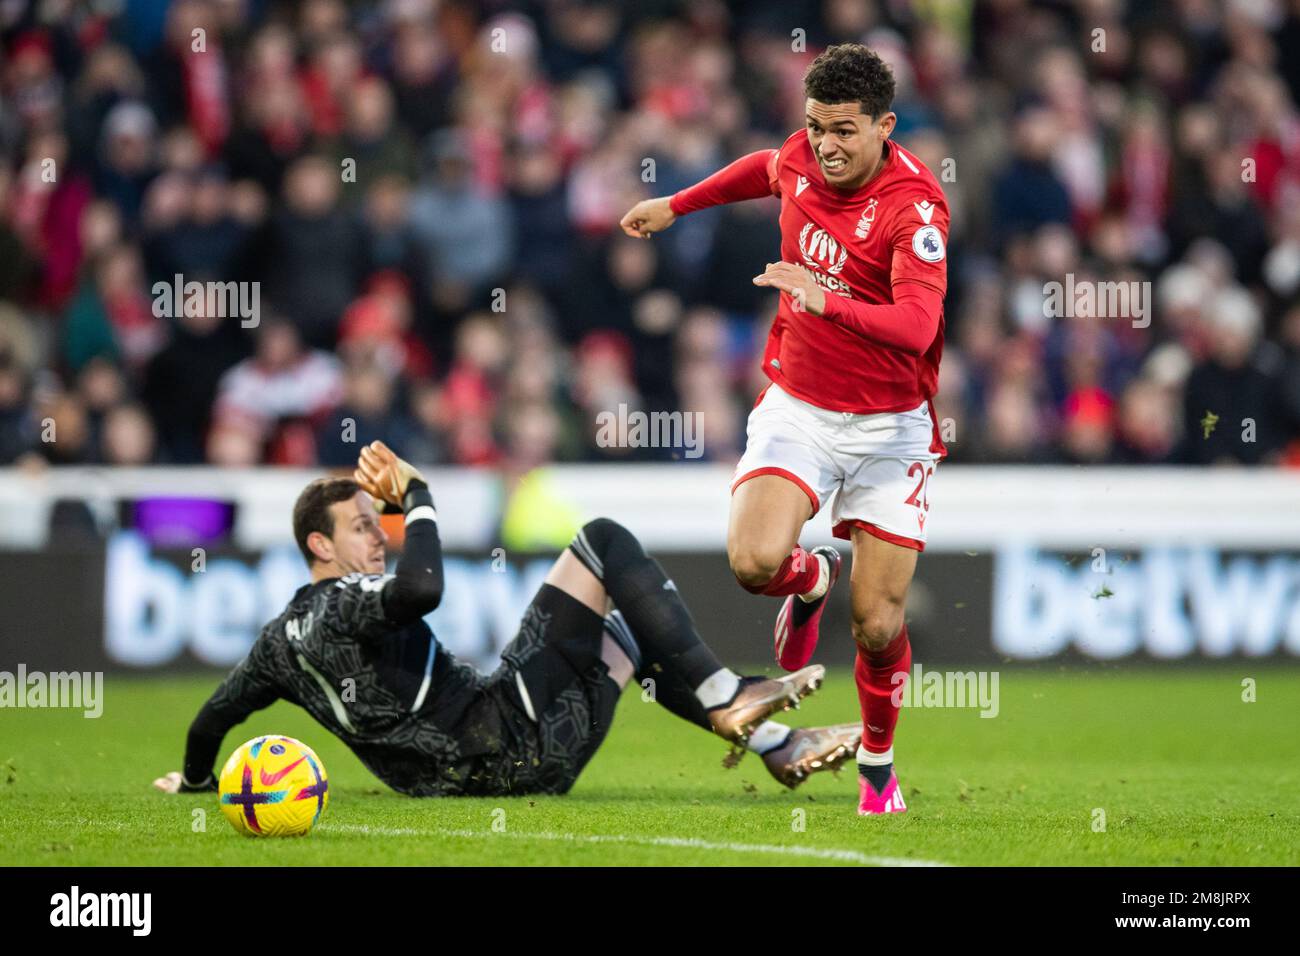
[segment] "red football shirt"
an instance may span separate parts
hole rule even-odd
[[[946,245],[950,213],[938,182],[917,158],[891,141],[884,165],[868,183],[852,193],[836,189],[825,182],[804,129],[792,134],[779,149],[752,153],[699,184],[674,195],[670,206],[679,215],[711,205],[773,194],[781,197],[781,260],[804,266],[827,295],[823,316],[796,310],[791,296],[781,292],[778,311],[765,348],[762,367],[769,378],[800,399],[829,410],[857,413],[899,412],[915,408],[935,394],[943,342],[942,297],[946,291]]]

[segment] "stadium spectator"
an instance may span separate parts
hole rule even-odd
[[[313,154],[294,161],[285,174],[283,204],[271,214],[263,263],[264,295],[295,324],[306,343],[317,348],[333,349],[342,313],[355,296],[362,278],[364,239],[359,222],[342,207],[340,169],[323,156]]]
[[[1215,296],[1206,308],[1209,356],[1191,371],[1184,396],[1185,459],[1200,464],[1221,462],[1255,464],[1275,456],[1285,444],[1284,424],[1279,420],[1279,377],[1283,368],[1281,350],[1273,343],[1260,344],[1262,318],[1257,304],[1245,289],[1228,287]]]
[[[247,72],[238,85],[239,107],[224,153],[233,177],[252,179],[273,195],[278,195],[285,172],[291,162],[303,154],[311,143],[308,115],[294,71],[295,43],[293,35],[281,27],[272,24],[257,34],[252,41]]]
[[[394,410],[394,379],[386,370],[376,365],[356,362],[344,370],[342,402],[336,413],[321,423],[316,434],[317,461],[324,466],[345,467],[354,464],[360,439],[356,436],[377,436],[371,439],[404,447],[410,426]]]
[[[92,441],[88,414],[84,404],[75,392],[55,391],[51,390],[40,396],[36,405],[36,412],[40,425],[40,440],[35,449],[51,464],[93,464],[96,456]]]
[[[500,198],[487,194],[471,180],[472,159],[467,135],[461,130],[447,130],[436,134],[428,152],[432,170],[416,189],[410,204],[410,222],[427,255],[427,272],[435,277],[437,302],[444,311],[462,310],[480,293],[505,276],[514,240],[509,208]]]
[[[125,403],[114,407],[107,412],[103,421],[100,454],[103,463],[108,465],[141,466],[153,463],[156,459],[155,433],[153,424],[145,408],[139,404]]]
[[[146,198],[144,253],[151,278],[170,283],[175,275],[181,274],[189,281],[223,281],[237,278],[242,272],[254,229],[237,215],[231,189],[223,169],[212,164],[187,172],[167,172],[154,181]]]
[[[104,120],[102,138],[95,179],[96,194],[115,202],[125,221],[133,226],[137,223],[146,188],[157,173],[158,149],[156,120],[146,105],[136,101],[122,101],[112,108]]]
[[[12,465],[33,449],[38,439],[38,426],[27,396],[28,388],[25,375],[10,355],[0,355],[0,465]]]
[[[367,190],[362,211],[362,224],[365,262],[367,269],[381,271],[394,270],[402,276],[412,298],[416,301],[428,301],[429,282],[424,254],[409,220],[410,183],[399,176],[383,176],[374,181]]]
[[[346,183],[370,184],[387,175],[408,181],[416,179],[419,173],[416,144],[408,132],[394,123],[394,107],[392,93],[383,78],[370,76],[357,81],[344,107],[343,125],[333,147],[334,166],[347,171]],[[344,190],[348,202],[359,203],[364,194],[361,189]]]
[[[993,182],[994,202],[993,213],[997,235],[1003,243],[1048,223],[1070,224],[1072,215],[1070,196],[1065,185],[1055,171],[1051,161],[1056,141],[1061,132],[1051,111],[1041,106],[1032,106],[1023,110],[1015,120],[1015,151],[1010,161]]]
[[[198,464],[204,462],[204,449],[221,378],[228,370],[246,356],[248,350],[236,321],[222,318],[204,308],[184,310],[173,322],[168,342],[150,361],[144,371],[140,394],[156,428],[161,457],[174,464]]]
[[[1300,73],[1291,54],[1300,19],[1275,4],[956,4],[813,4],[800,14],[808,49],[791,43],[788,8],[773,1],[692,9],[689,5],[356,3],[234,4],[181,0],[170,4],[114,4],[59,21],[16,3],[0,25],[0,456],[11,462],[29,448],[65,461],[100,460],[103,417],[121,404],[144,406],[155,432],[150,460],[190,463],[314,462],[340,452],[317,416],[347,395],[379,423],[407,423],[403,438],[435,460],[481,464],[627,457],[593,443],[595,413],[617,407],[702,412],[709,460],[731,455],[761,380],[755,359],[773,310],[770,294],[748,281],[778,250],[768,202],[694,215],[653,243],[623,238],[614,222],[635,201],[701,178],[728,157],[775,146],[803,121],[802,72],[824,44],[857,39],[876,46],[898,76],[898,137],[940,176],[952,213],[941,417],[952,419],[952,461],[1296,462],[1300,441],[1295,299],[1300,284]],[[266,336],[205,315],[161,319],[152,312],[153,282],[259,281],[263,307],[289,319],[307,349],[295,360],[330,397],[308,414],[233,416],[216,383],[254,380]],[[1067,281],[1153,289],[1144,316],[1044,309],[1048,285]],[[121,399],[86,408],[78,378],[100,358],[118,370]],[[31,428],[50,408],[83,439],[51,454]]]
[[[442,399],[450,426],[449,442],[452,461],[467,465],[489,465],[499,462],[500,450],[493,425],[497,410],[502,379],[509,357],[509,343],[501,324],[492,313],[477,313],[468,317],[458,330],[454,360],[446,381]]]
[[[343,379],[339,359],[326,351],[305,347],[294,325],[279,318],[267,318],[260,325],[256,352],[227,371],[219,380],[214,415],[214,431],[218,432],[220,441],[243,449],[251,440],[267,450],[267,458],[286,464],[307,464],[315,461],[314,432],[340,403],[343,395]]]
[[[56,310],[66,305],[76,288],[83,252],[79,225],[84,211],[94,197],[93,188],[87,176],[70,162],[71,156],[67,137],[57,131],[47,131],[32,138],[26,161],[15,178],[11,210],[13,225],[18,236],[25,244],[25,253],[43,264],[33,299],[39,307]]]
[[[133,371],[140,369],[164,343],[165,329],[153,310],[153,304],[146,290],[146,280],[139,250],[133,245],[121,244],[108,247],[98,260],[91,262],[78,292],[68,308],[63,329],[63,359],[69,371],[76,373],[90,360],[101,355],[119,359]]]

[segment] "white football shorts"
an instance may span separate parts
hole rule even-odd
[[[746,449],[736,468],[731,491],[752,477],[770,474],[786,477],[806,492],[815,515],[835,493],[832,520],[834,537],[849,539],[854,527],[896,544],[923,552],[934,472],[943,453],[930,401],[908,412],[857,414],[825,410],[794,397],[773,383],[764,390],[748,418]]]

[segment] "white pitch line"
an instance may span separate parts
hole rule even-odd
[[[697,838],[653,837],[618,834],[609,835],[560,833],[547,831],[533,832],[490,832],[439,828],[428,830],[345,824],[326,824],[317,828],[324,831],[347,832],[383,836],[435,836],[488,839],[509,838],[528,840],[597,844],[611,843],[642,846],[684,848],[806,857],[884,867],[945,867],[950,864],[937,861],[868,855],[854,850],[784,845],[705,841]]]

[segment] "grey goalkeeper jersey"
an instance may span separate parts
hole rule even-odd
[[[227,731],[253,712],[283,698],[304,708],[324,727],[345,742],[377,777],[399,792],[421,795],[493,792],[509,786],[508,729],[504,728],[498,700],[484,692],[485,678],[444,651],[423,619],[396,625],[386,615],[381,594],[393,575],[354,574],[305,586],[296,593],[282,614],[265,626],[247,656],[220,685],[192,725],[186,761],[186,778],[195,781],[204,778]]]

